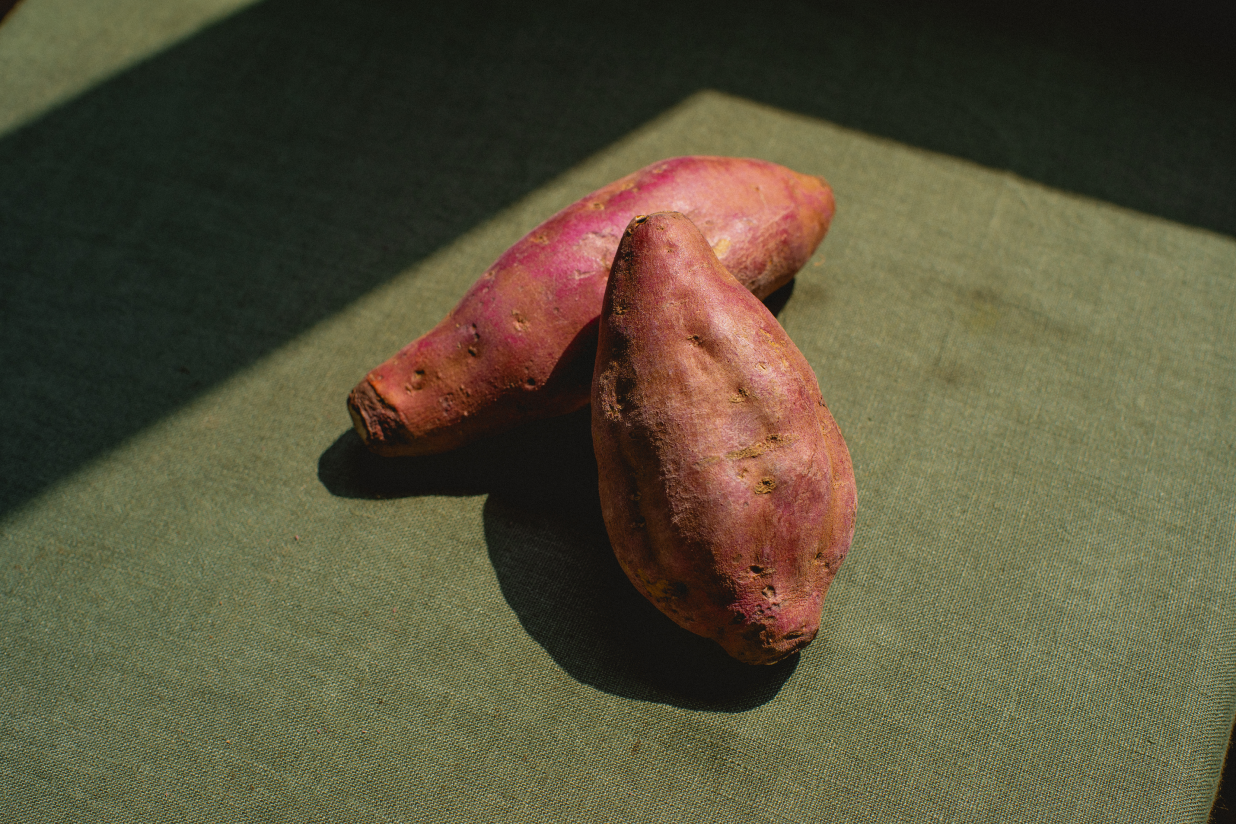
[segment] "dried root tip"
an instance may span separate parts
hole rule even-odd
[[[347,405],[355,429],[366,446],[379,455],[392,455],[401,441],[397,434],[403,430],[397,413],[373,386],[369,380],[363,380],[349,395]]]

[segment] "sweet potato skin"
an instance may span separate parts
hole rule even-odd
[[[603,304],[592,388],[592,424],[603,516],[619,563],[638,590],[682,627],[717,641],[734,658],[752,664],[773,664],[807,645],[817,634],[823,598],[850,546],[855,526],[856,490],[849,450],[824,402],[811,367],[764,305],[725,270],[699,231],[680,213],[666,213],[634,218],[619,247]]]
[[[762,299],[790,280],[812,255],[827,230],[834,211],[833,194],[824,181],[766,161],[723,157],[693,156],[665,160],[613,182],[554,215],[513,246],[491,266],[442,322],[372,371],[353,390],[347,403],[357,430],[370,449],[381,455],[421,455],[447,451],[482,436],[500,433],[524,421],[567,413],[588,404],[598,316],[610,266],[623,230],[633,215],[662,210],[680,211],[695,221],[719,256],[744,285]]]

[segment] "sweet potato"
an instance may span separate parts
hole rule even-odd
[[[503,254],[485,273],[442,322],[367,375],[350,394],[348,404],[356,429],[369,448],[381,455],[422,455],[446,451],[481,436],[495,434],[528,420],[567,413],[588,404],[598,316],[610,266],[623,229],[635,214],[673,209],[691,216],[729,269],[754,293],[763,298],[791,279],[815,251],[835,211],[831,191],[823,180],[761,160],[700,156],[665,160],[611,183],[551,217]]]
[[[823,598],[850,546],[855,523],[856,491],[849,451],[823,399],[811,367],[767,308],[726,270],[697,228],[681,213],[662,213],[634,218],[620,243],[604,298],[592,388],[592,426],[603,515],[617,559],[636,588],[681,627],[717,641],[734,659],[753,664],[773,664],[807,645],[817,634]]]

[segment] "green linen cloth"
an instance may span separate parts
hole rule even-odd
[[[31,492],[0,523],[0,821],[431,821],[436,822],[1205,821],[1236,704],[1233,376],[1236,241],[1056,190],[1014,176],[715,92],[701,92],[453,240],[398,276],[46,486]],[[342,399],[368,369],[437,322],[492,259],[548,214],[610,180],[662,157],[702,153],[761,157],[830,179],[839,213],[821,249],[778,303],[780,320],[812,365],[854,457],[860,501],[856,542],[827,599],[821,634],[800,658],[769,670],[744,668],[664,619],[633,592],[613,560],[599,518],[586,415],[546,422],[452,455],[389,464],[365,457],[350,429]],[[126,239],[96,236],[82,241],[105,249]]]

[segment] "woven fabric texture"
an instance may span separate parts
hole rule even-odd
[[[1236,705],[1236,323],[1236,242],[1232,238],[718,91],[700,91],[650,117],[544,181],[539,159],[487,156],[484,134],[434,155],[469,181],[487,163],[503,181],[490,201],[427,177],[437,205],[380,214],[388,146],[333,147],[354,121],[324,110],[309,142],[277,111],[312,84],[218,109],[218,97],[166,94],[137,126],[127,99],[186,84],[186,66],[230,66],[208,34],[94,90],[90,106],[60,108],[0,139],[8,329],[3,335],[8,437],[0,546],[0,821],[850,822],[1205,822]],[[566,416],[443,456],[383,463],[364,454],[342,402],[363,373],[441,318],[497,254],[558,208],[643,164],[685,153],[761,157],[829,179],[839,213],[816,257],[771,304],[814,370],[854,457],[860,499],[856,541],[827,598],[820,636],[800,657],[771,668],[747,668],[669,622],[634,592],[614,560],[601,523],[587,415]],[[333,68],[326,46],[291,47],[260,26],[251,50],[283,49],[336,96],[360,99],[365,77]],[[377,102],[347,118],[388,116]],[[345,169],[312,160],[351,156]],[[69,152],[76,129],[87,156]]]

